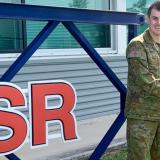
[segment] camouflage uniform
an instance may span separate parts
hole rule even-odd
[[[148,28],[144,33],[138,36],[132,40],[129,44],[127,49],[128,71],[128,87],[125,112],[127,117],[127,131],[128,153],[128,160],[160,160],[160,44],[155,43],[151,37]]]

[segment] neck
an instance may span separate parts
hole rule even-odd
[[[154,34],[150,29],[149,32],[151,36],[156,43],[160,43],[160,35],[158,35]]]

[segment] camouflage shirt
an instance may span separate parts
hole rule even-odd
[[[127,48],[126,54],[128,62],[128,86],[125,112],[127,117],[130,118],[137,118],[147,120],[160,120],[160,49],[160,45],[153,41],[152,37],[151,37],[148,28],[146,31],[132,40],[129,44]]]

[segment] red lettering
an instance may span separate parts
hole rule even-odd
[[[34,146],[46,144],[46,136],[47,138],[46,131],[46,122],[49,121],[57,121],[57,120],[61,122],[63,129],[63,137],[65,141],[76,139],[77,139],[76,127],[75,122],[75,117],[73,113],[72,113],[74,106],[76,102],[76,95],[74,90],[72,86],[64,81],[60,82],[54,82],[56,81],[52,82],[43,82],[45,83],[39,82],[31,83],[29,87],[30,87],[30,119],[32,134],[32,144],[33,148]],[[62,99],[62,105],[58,108],[54,108],[54,106],[53,105],[53,109],[47,109],[46,102],[45,100],[47,96],[51,96],[52,95],[57,95],[61,97]]]
[[[47,81],[43,82],[35,82],[29,83],[29,99],[30,127],[30,134],[31,146],[33,147],[45,145],[48,143],[48,129],[47,122],[54,122],[58,121],[61,125],[63,133],[62,134],[64,141],[76,140],[78,138],[77,134],[76,121],[73,112],[76,102],[76,93],[72,85],[65,81]],[[7,108],[3,107],[0,107],[0,129],[4,129],[9,131],[10,133],[4,136],[0,136],[0,155],[5,155],[17,150],[24,144],[26,139],[28,135],[28,130],[29,128],[28,121],[25,116],[20,112],[14,109],[25,108],[27,103],[26,98],[21,89],[17,86],[11,83],[5,82],[0,82],[0,101],[3,101],[7,102]],[[59,99],[61,103],[57,106],[53,102],[51,106],[48,106],[48,100],[51,98],[55,100],[55,97]]]
[[[8,109],[4,108],[1,108],[0,111],[0,126],[3,127],[7,128],[12,130],[12,134],[9,138],[5,139],[0,139],[0,154],[9,154],[9,153],[14,151],[21,146],[24,142],[27,136],[27,121],[23,114],[22,114],[19,112],[12,109],[11,107],[19,108],[20,107],[25,107],[25,103],[26,103],[25,97],[22,93],[20,89],[16,86],[10,83],[1,82],[0,85],[0,100],[7,101],[8,103]]]

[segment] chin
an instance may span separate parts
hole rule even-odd
[[[151,33],[155,34],[153,35],[160,36],[160,30],[157,30]]]
[[[160,31],[156,32],[155,33],[156,36],[160,36]]]

